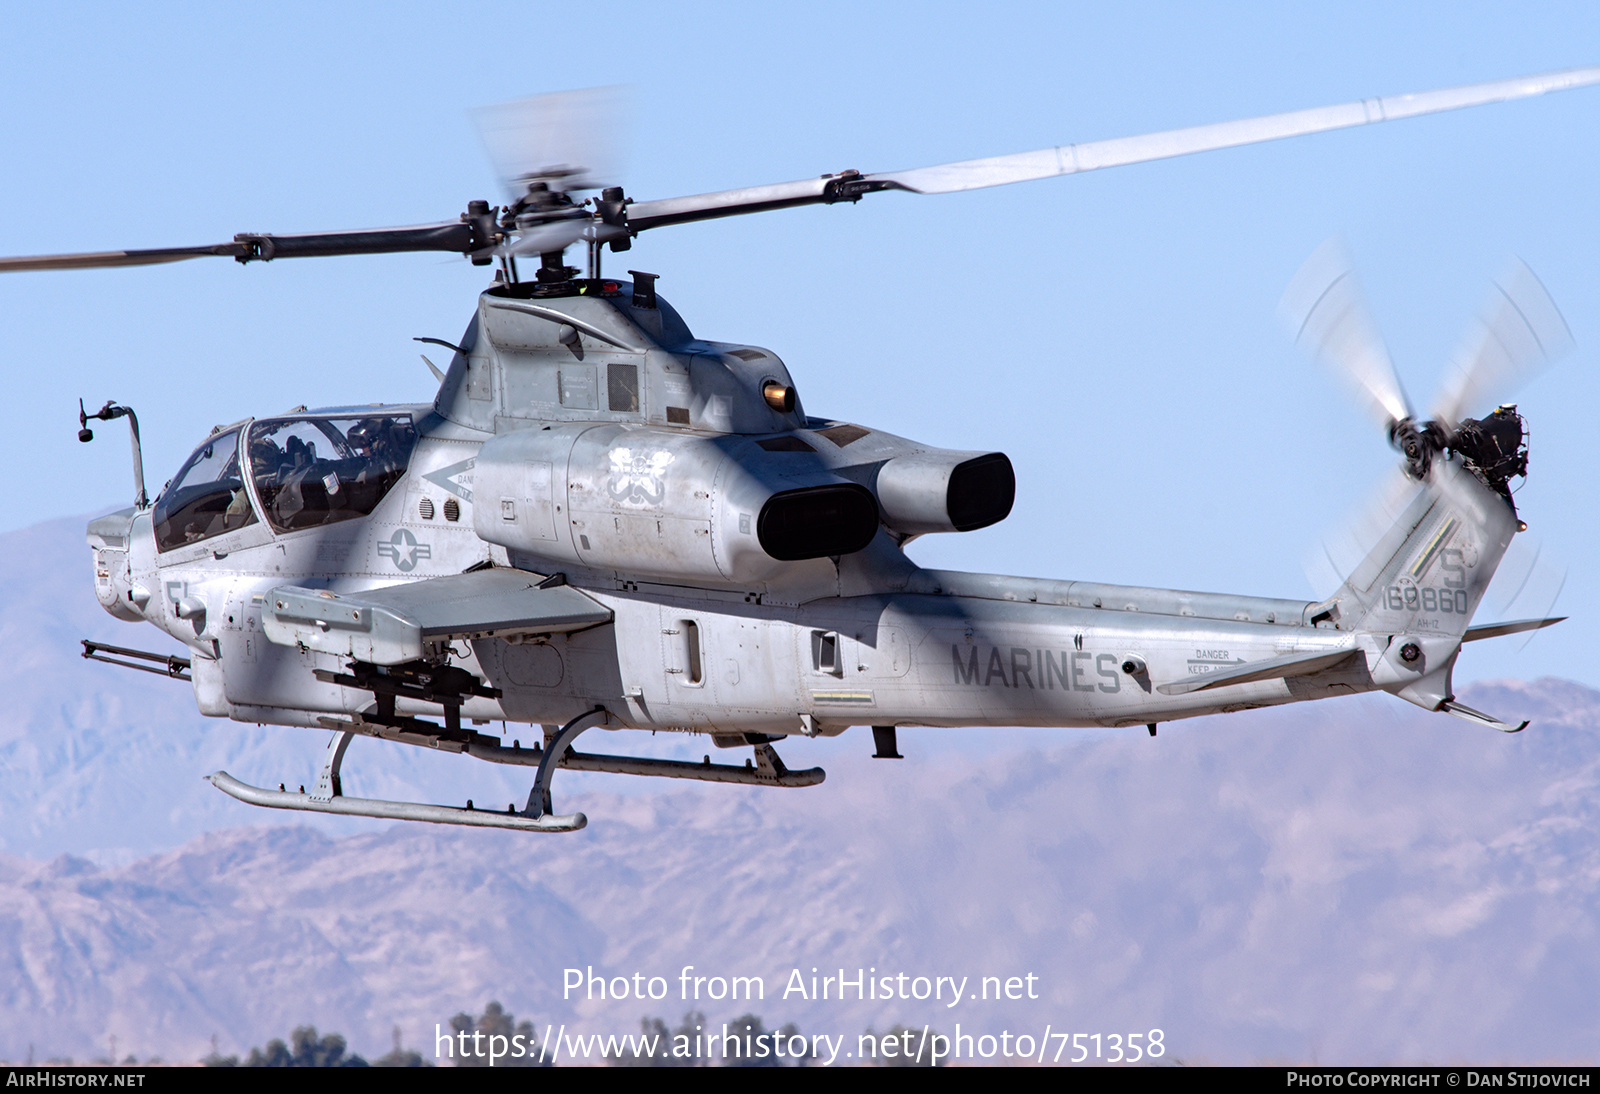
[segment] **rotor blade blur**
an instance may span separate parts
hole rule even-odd
[[[1412,415],[1410,406],[1364,297],[1342,242],[1334,237],[1319,247],[1290,283],[1280,306],[1300,345],[1352,384],[1368,409],[1385,428]]]
[[[1302,559],[1306,575],[1319,595],[1342,583],[1350,581],[1417,500],[1419,494],[1426,493],[1474,522],[1484,519],[1483,506],[1501,504],[1501,500],[1455,461],[1433,459],[1425,479],[1419,482],[1396,466],[1385,478],[1379,489],[1323,537],[1318,550]],[[1365,566],[1368,577],[1377,571]]]
[[[1546,558],[1543,544],[1523,534],[1515,537],[1489,590],[1496,600],[1496,610],[1502,618],[1530,617],[1542,620],[1550,616],[1564,588],[1568,574],[1567,566]],[[1539,628],[1532,628],[1514,648],[1521,650],[1531,642]]]
[[[1467,471],[1455,460],[1435,459],[1430,466],[1427,485],[1433,489],[1459,512],[1475,523],[1483,520],[1483,504],[1501,504],[1502,499],[1487,488],[1472,473]]]
[[[1377,489],[1324,533],[1315,549],[1302,557],[1303,568],[1315,596],[1327,596],[1344,583],[1409,507],[1424,486],[1395,467],[1385,476]]]
[[[495,249],[494,253],[504,255],[541,254],[560,251],[577,242],[604,243],[626,238],[629,232],[623,227],[574,218],[551,222],[520,230],[516,239]]]
[[[1009,155],[868,175],[853,172],[690,196],[630,203],[628,225],[635,232],[659,226],[802,205],[857,201],[865,193],[895,189],[924,194],[958,192],[1126,165],[1506,101],[1600,83],[1600,65],[1442,90],[1356,101],[1345,104]]]
[[[529,181],[546,181],[552,190],[597,189],[620,182],[622,163],[619,149],[625,145],[628,90],[621,87],[602,87],[535,96],[481,108],[472,112],[482,142],[496,172],[513,201],[526,193]]]
[[[0,272],[17,272],[37,270],[103,268],[161,264],[209,256],[235,256],[244,253],[245,247],[237,242],[203,247],[155,249],[0,258]]]
[[[1452,431],[1464,416],[1508,398],[1522,380],[1573,348],[1572,335],[1560,311],[1536,275],[1519,260],[1514,259],[1504,275],[1497,280],[1479,319],[1477,328],[1455,358],[1432,416]]]
[[[558,252],[581,239],[589,225],[589,220],[570,219],[539,225],[524,231],[513,242],[500,246],[499,253],[512,255],[541,254],[548,252]]]
[[[1147,135],[1062,146],[1044,150],[867,176],[918,193],[949,193],[1144,162],[1500,102],[1600,83],[1600,66],[1419,93],[1370,99],[1337,105],[1160,132]]]

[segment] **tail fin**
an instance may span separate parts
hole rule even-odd
[[[1315,613],[1359,634],[1358,644],[1367,651],[1369,670],[1376,686],[1427,709],[1456,712],[1450,674],[1471,620],[1519,524],[1506,496],[1491,488],[1456,460],[1435,459],[1398,519],[1354,569],[1334,597],[1318,607]],[[1480,714],[1474,720],[1498,724]]]

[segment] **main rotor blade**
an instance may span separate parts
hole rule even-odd
[[[627,225],[635,233],[649,228],[797,206],[858,200],[861,193],[890,188],[886,185],[864,186],[858,171],[793,182],[756,186],[677,198],[631,202],[627,207]]]
[[[1363,100],[1356,102],[1089,143],[871,176],[920,193],[948,193],[1149,161],[1499,102],[1600,83],[1599,66],[1440,90]]]
[[[1433,417],[1452,433],[1464,415],[1508,397],[1523,379],[1573,348],[1573,337],[1557,306],[1535,274],[1521,261],[1514,258],[1508,270],[1498,279],[1480,316],[1478,329],[1458,355],[1434,408]]]
[[[1280,305],[1300,344],[1334,370],[1352,382],[1372,415],[1386,428],[1414,416],[1341,241],[1334,237],[1319,247],[1291,282]]]
[[[244,233],[235,237],[238,242],[254,248],[245,261],[293,257],[314,257],[432,251],[467,253],[487,244],[476,240],[472,223],[459,221],[406,227],[282,235]]]
[[[0,273],[36,270],[93,268],[159,264],[209,256],[231,257],[241,262],[269,261],[275,258],[314,257],[430,251],[469,253],[489,244],[477,238],[475,224],[460,221],[408,227],[284,235],[261,233],[240,233],[233,241],[209,246],[0,258]]]
[[[237,257],[245,252],[245,244],[233,243],[201,247],[156,249],[0,258],[0,272],[16,272],[36,270],[97,268],[161,264],[214,255],[227,255]]]
[[[1138,163],[1512,100],[1600,83],[1600,66],[1596,66],[1420,93],[1361,100],[1356,102],[1122,138],[906,170],[864,175],[854,171],[812,179],[630,204],[627,223],[635,231],[671,224],[801,205],[857,200],[864,193],[893,189],[925,194],[958,192]]]

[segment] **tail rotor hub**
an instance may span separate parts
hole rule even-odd
[[[1435,455],[1445,450],[1450,445],[1444,429],[1436,420],[1420,423],[1409,417],[1391,424],[1389,441],[1405,458],[1404,470],[1409,477],[1419,481],[1425,478]]]

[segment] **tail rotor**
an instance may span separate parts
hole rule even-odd
[[[1332,239],[1319,248],[1292,281],[1281,305],[1299,343],[1349,383],[1402,457],[1407,477],[1422,482],[1440,453],[1454,453],[1479,479],[1510,501],[1509,479],[1526,475],[1526,430],[1514,406],[1502,406],[1480,420],[1464,415],[1493,396],[1504,397],[1535,372],[1572,349],[1573,341],[1564,318],[1538,278],[1519,260],[1513,260],[1494,286],[1474,329],[1455,358],[1428,419],[1422,421],[1414,413],[1363,296],[1342,241]]]
[[[1354,551],[1346,550],[1339,589],[1317,615],[1358,634],[1375,685],[1413,703],[1510,732],[1523,728],[1468,709],[1454,700],[1450,675],[1463,640],[1534,630],[1556,620],[1531,620],[1473,628],[1470,621],[1512,539],[1527,527],[1516,515],[1511,481],[1528,474],[1527,430],[1515,406],[1502,405],[1477,420],[1464,415],[1496,393],[1501,395],[1573,346],[1568,328],[1541,282],[1518,261],[1496,283],[1475,331],[1456,360],[1426,421],[1415,416],[1340,243],[1331,240],[1316,252],[1292,282],[1282,305],[1299,342],[1349,382],[1402,459],[1398,480],[1384,494],[1384,513],[1368,519]]]

